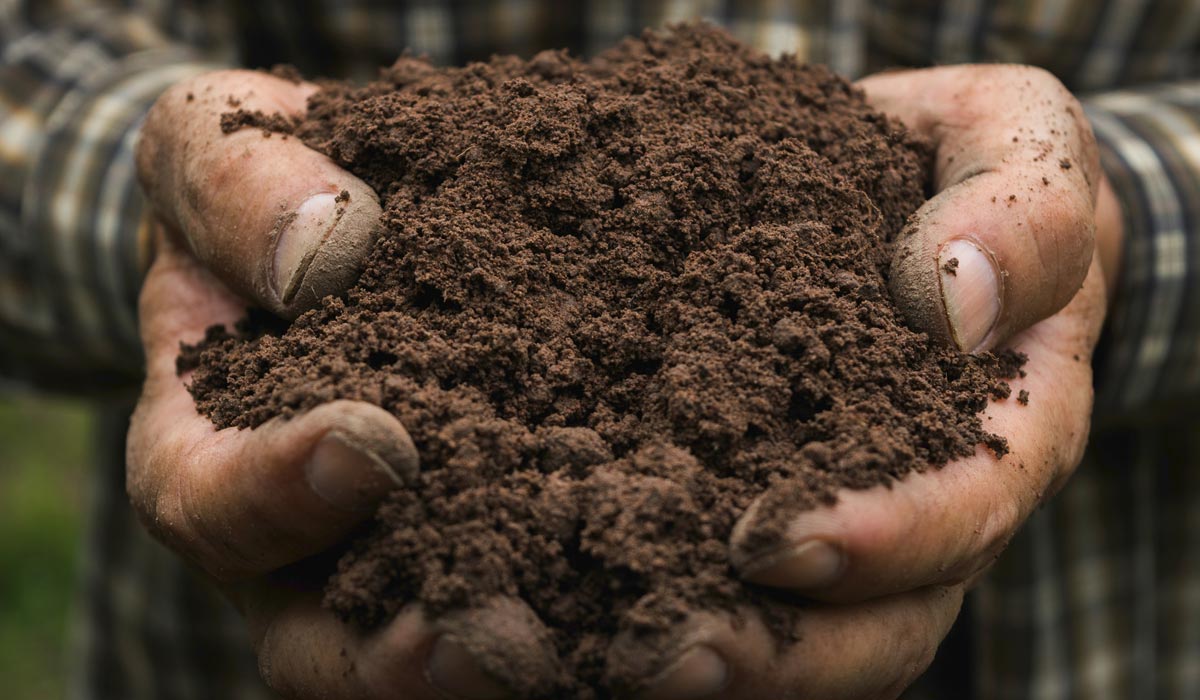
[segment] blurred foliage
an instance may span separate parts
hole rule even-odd
[[[15,700],[60,698],[64,696],[69,618],[72,614],[79,557],[91,439],[91,413],[84,404],[22,396],[0,396],[0,678],[3,684],[2,697]]]

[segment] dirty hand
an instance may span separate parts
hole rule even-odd
[[[504,679],[517,692],[544,684],[554,668],[546,636],[531,612],[516,600],[499,599],[482,608],[431,620],[415,605],[369,635],[344,624],[320,606],[320,584],[304,574],[304,560],[327,549],[368,516],[387,492],[412,481],[418,471],[418,455],[404,427],[388,412],[367,403],[338,401],[288,421],[274,420],[252,431],[218,430],[198,413],[174,365],[180,342],[197,342],[211,324],[233,324],[252,303],[292,318],[324,296],[350,286],[371,243],[381,206],[368,186],[295,138],[267,137],[257,128],[222,134],[219,115],[232,110],[230,98],[242,109],[301,114],[314,87],[244,71],[204,74],[165,92],[146,119],[138,154],[139,175],[153,203],[159,251],[140,295],[140,322],[147,359],[147,377],[128,438],[128,488],[134,507],[152,532],[215,579],[246,617],[264,677],[275,691],[286,698],[494,698],[508,695],[495,679]]]
[[[1092,399],[1090,359],[1105,315],[1107,281],[1111,291],[1121,233],[1119,208],[1100,170],[1096,146],[1079,104],[1057,80],[1039,69],[1011,66],[964,66],[881,74],[860,82],[870,101],[931,140],[935,148],[934,197],[920,209],[902,240],[892,270],[892,291],[913,324],[970,352],[1008,345],[1028,355],[1027,376],[1012,381],[1013,397],[988,406],[985,428],[1008,438],[1011,452],[1000,460],[983,448],[941,470],[911,475],[892,487],[842,493],[833,507],[796,513],[784,541],[765,549],[751,547],[761,514],[752,505],[731,537],[731,557],[744,579],[821,601],[799,616],[796,644],[777,646],[764,624],[748,611],[741,626],[728,615],[696,614],[674,636],[681,641],[659,658],[644,660],[658,677],[647,688],[644,699],[795,697],[856,700],[896,698],[927,666],[958,613],[965,589],[986,570],[1034,508],[1063,484],[1080,459],[1087,436]],[[1017,403],[1020,390],[1028,391],[1028,406]]]

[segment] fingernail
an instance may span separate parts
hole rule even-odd
[[[972,352],[978,350],[997,322],[1000,312],[1000,283],[993,259],[976,244],[964,239],[956,239],[946,243],[939,254],[938,263],[943,300],[948,320],[955,342],[961,350]]]
[[[309,197],[293,212],[281,218],[276,235],[273,278],[274,290],[281,302],[288,303],[296,294],[317,251],[338,220],[340,205],[334,193],[321,193]]]
[[[332,431],[321,438],[305,466],[305,475],[310,486],[317,495],[337,509],[353,512],[363,511],[373,507],[386,492],[403,484],[399,478],[384,460],[372,452],[355,445],[353,439],[337,431]]]
[[[834,584],[843,572],[845,559],[840,548],[825,541],[814,539],[760,556],[742,567],[742,578],[766,586],[796,590],[806,590],[822,588]]]
[[[711,647],[703,644],[692,647],[683,653],[680,658],[637,695],[637,700],[697,700],[712,696],[725,688],[729,681],[729,668],[722,656]]]
[[[502,700],[513,697],[512,692],[487,674],[473,656],[461,645],[451,639],[445,634],[435,640],[426,663],[426,678],[433,688],[447,697],[463,700]]]

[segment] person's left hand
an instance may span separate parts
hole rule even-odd
[[[1088,432],[1092,397],[1091,353],[1100,332],[1117,262],[1121,230],[1119,207],[1101,172],[1094,140],[1080,105],[1058,81],[1040,69],[1012,66],[963,66],[877,75],[859,83],[875,106],[896,116],[935,144],[934,197],[919,210],[901,241],[891,274],[893,295],[914,325],[969,352],[1005,344],[1028,355],[1027,376],[1012,381],[1013,397],[989,405],[984,418],[988,430],[1008,438],[1011,452],[1000,460],[984,447],[945,468],[911,475],[890,487],[841,493],[835,506],[796,513],[783,540],[766,551],[751,548],[763,503],[787,498],[782,491],[765,493],[742,518],[732,536],[731,558],[744,579],[820,601],[799,614],[794,643],[780,645],[755,612],[697,614],[663,640],[619,639],[610,654],[639,660],[647,678],[640,699],[804,697],[813,700],[895,698],[926,669],[957,615],[965,590],[990,566],[1034,508],[1061,486],[1081,459]],[[941,268],[951,256],[959,260],[954,275]],[[1018,391],[1028,391],[1028,406],[1018,404]]]

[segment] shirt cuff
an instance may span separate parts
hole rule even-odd
[[[62,99],[48,118],[44,142],[25,186],[21,226],[33,233],[30,277],[36,289],[20,298],[22,303],[37,306],[7,316],[34,320],[29,327],[7,331],[30,336],[28,343],[10,342],[8,348],[31,348],[37,355],[5,357],[5,374],[33,380],[40,386],[59,383],[54,378],[102,386],[139,376],[142,362],[136,319],[136,297],[149,260],[147,207],[137,181],[134,154],[142,119],[159,95],[170,85],[218,66],[192,61],[187,53],[176,48],[138,52],[111,64]]]
[[[1122,265],[1108,323],[1095,359],[1098,418],[1122,418],[1164,410],[1200,398],[1200,83],[1189,82],[1102,94],[1083,100],[1099,144],[1103,167],[1122,206],[1125,231]]]

